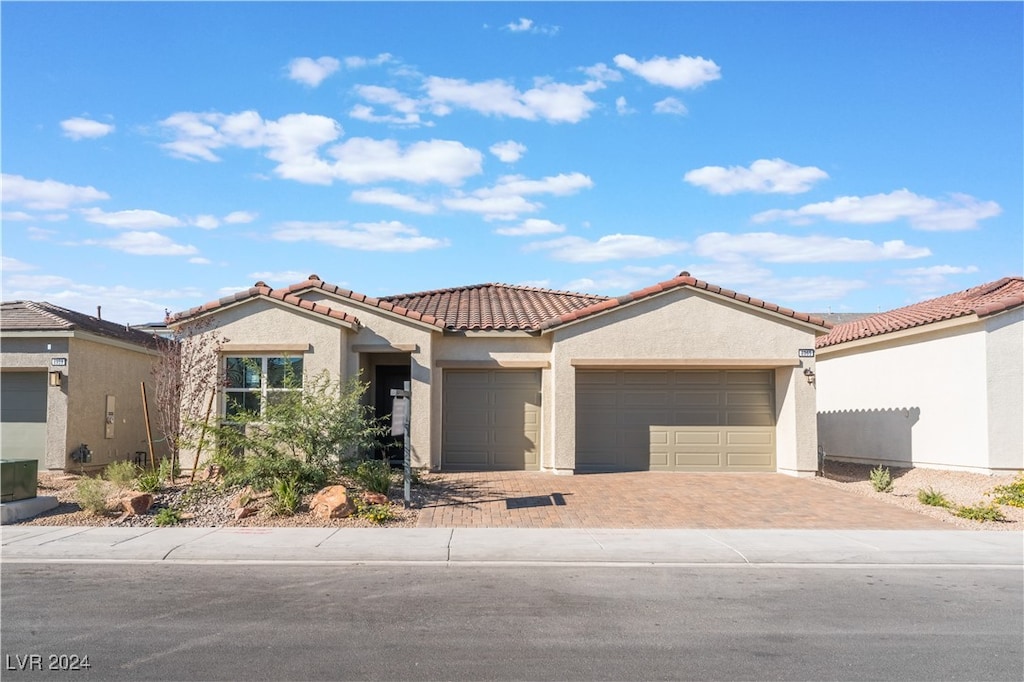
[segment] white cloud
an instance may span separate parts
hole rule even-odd
[[[286,270],[284,271],[259,271],[250,273],[246,276],[253,281],[263,281],[273,286],[273,283],[286,286],[294,283],[306,281],[310,273],[293,270]]]
[[[931,255],[930,249],[908,245],[901,240],[886,241],[880,244],[866,240],[821,236],[793,236],[767,232],[739,234],[713,232],[699,236],[694,243],[694,253],[718,261],[732,261],[755,260],[778,263],[868,262],[885,260],[922,258]]]
[[[459,79],[428,77],[424,86],[431,101],[436,104],[469,109],[485,115],[530,120],[543,120],[553,123],[576,123],[588,117],[590,111],[598,105],[588,97],[588,93],[604,88],[604,83],[596,80],[577,85],[538,80],[533,88],[521,92],[512,85],[500,79],[474,83]]]
[[[404,180],[421,184],[431,182],[455,185],[482,171],[482,154],[455,141],[443,140],[419,141],[402,150],[397,141],[365,138],[351,138],[327,150],[334,162],[319,156],[320,147],[337,139],[343,132],[339,123],[327,117],[302,113],[286,115],[275,121],[265,121],[254,110],[232,115],[184,112],[173,115],[161,123],[178,138],[162,146],[173,155],[189,159],[220,160],[214,151],[229,146],[263,149],[266,157],[279,163],[273,171],[280,177],[304,183],[327,185],[338,179],[357,184],[393,180]]]
[[[122,233],[113,239],[96,241],[90,240],[84,243],[92,245],[99,245],[134,255],[147,256],[174,256],[191,255],[197,253],[198,249],[191,245],[184,245],[176,243],[165,235],[155,232],[143,232],[133,231]]]
[[[258,213],[249,211],[234,211],[223,217],[223,222],[229,224],[246,224],[255,221],[258,217]]]
[[[26,229],[29,239],[36,241],[49,241],[57,234],[57,231],[44,229],[32,226]]]
[[[145,229],[157,229],[181,226],[183,222],[177,218],[156,211],[135,209],[112,212],[105,212],[98,208],[81,209],[81,213],[87,221],[109,227],[138,230]]]
[[[755,160],[748,168],[734,166],[727,168],[720,166],[707,166],[689,171],[685,174],[683,179],[690,184],[707,189],[711,194],[724,195],[742,192],[795,194],[809,191],[814,184],[829,177],[826,172],[814,166],[800,167],[779,158]]]
[[[62,120],[60,124],[65,136],[73,140],[90,139],[103,137],[111,133],[115,130],[115,126],[111,124],[107,124],[92,120],[78,117]]]
[[[568,236],[548,241],[531,243],[525,247],[526,251],[546,250],[556,260],[575,263],[596,262],[629,258],[649,258],[658,257],[684,250],[687,246],[684,242],[641,235],[614,234],[601,237],[595,242],[576,236]]]
[[[353,191],[350,197],[351,200],[359,203],[374,204],[388,206],[399,210],[426,215],[436,213],[437,207],[430,203],[422,201],[414,197],[386,188],[373,188],[375,189]]]
[[[319,242],[340,248],[362,251],[401,252],[411,252],[448,246],[447,240],[431,238],[420,235],[416,229],[396,221],[373,223],[357,223],[350,226],[345,221],[333,222],[313,222],[292,221],[281,224],[271,235],[275,240],[287,242]]]
[[[621,72],[611,68],[602,62],[589,67],[584,67],[580,70],[593,80],[605,82],[618,82],[624,80]]]
[[[546,194],[557,196],[567,196],[593,186],[592,180],[587,176],[578,172],[547,177],[537,180],[532,180],[520,175],[501,176],[493,187],[477,189],[468,195],[459,193],[442,201],[443,205],[453,210],[481,213],[487,219],[515,220],[519,214],[535,212],[544,206],[526,199],[527,195]]]
[[[3,273],[20,272],[25,272],[37,269],[37,266],[32,265],[10,257],[4,256],[0,256],[0,269]]]
[[[514,33],[524,33],[553,35],[557,34],[561,27],[554,26],[538,25],[532,20],[528,18],[519,18],[518,21],[512,22],[504,26],[505,29]]]
[[[688,110],[684,103],[673,97],[668,97],[655,103],[653,110],[657,114],[680,115],[686,115]]]
[[[899,269],[894,272],[897,276],[887,280],[887,284],[904,288],[912,291],[919,301],[947,294],[957,289],[955,275],[972,274],[978,272],[979,268],[975,266],[961,266],[937,265],[905,269]]]
[[[191,224],[202,229],[211,230],[216,228],[219,226],[220,222],[214,215],[199,215],[190,220]]]
[[[924,277],[941,276],[963,274],[970,274],[978,272],[979,268],[975,266],[961,266],[937,265],[935,266],[929,266],[896,270],[897,274],[915,277]]]
[[[521,159],[527,150],[526,146],[518,142],[511,140],[505,141],[493,144],[489,149],[490,152],[503,162],[508,163],[514,163]]]
[[[188,262],[192,264],[203,265],[209,265],[213,263],[210,259],[203,257],[194,257],[188,259]]]
[[[635,113],[637,111],[629,106],[627,100],[624,96],[620,96],[615,99],[616,111],[619,115],[627,115]]]
[[[773,209],[754,215],[752,219],[757,223],[784,220],[794,224],[807,224],[818,218],[845,223],[874,224],[906,219],[914,229],[929,231],[957,231],[977,228],[980,220],[1001,214],[1001,207],[994,201],[983,202],[965,194],[952,194],[949,201],[944,202],[918,195],[903,188],[887,194],[878,194],[865,197],[853,196],[840,197],[832,201],[809,204],[794,210]]]
[[[329,154],[337,160],[332,169],[334,176],[354,184],[362,184],[392,180],[403,180],[419,184],[438,182],[448,185],[460,185],[466,178],[482,172],[482,154],[455,141],[435,140],[415,142],[402,150],[396,140],[376,140],[368,138],[352,138],[328,150]]]
[[[590,277],[586,277],[573,280],[564,285],[563,289],[593,293],[600,293],[604,295],[611,295],[627,293],[672,278],[678,274],[679,268],[673,265],[664,265],[655,267],[633,266],[628,266],[618,269],[602,270]]]
[[[90,186],[77,186],[63,183],[50,179],[39,181],[27,179],[19,175],[1,174],[0,179],[0,187],[3,202],[10,202],[20,204],[30,209],[41,210],[56,210],[68,208],[75,204],[89,203],[109,199],[109,195]]]
[[[653,84],[680,89],[692,89],[711,81],[718,80],[721,76],[720,67],[713,61],[698,57],[680,56],[674,59],[659,56],[646,61],[640,61],[626,54],[619,54],[613,59],[616,66],[634,74]]]
[[[195,304],[196,300],[204,300],[207,294],[195,287],[176,289],[168,288],[138,289],[123,285],[109,286],[76,282],[66,277],[41,275],[30,278],[23,278],[5,287],[5,298],[9,300],[44,300],[74,310],[89,314],[95,314],[96,306],[101,304],[103,318],[125,324],[135,324],[163,320],[165,310],[181,310]]]
[[[565,225],[556,223],[545,219],[528,219],[516,226],[503,227],[496,229],[494,233],[505,236],[531,236],[564,232],[567,229]]]
[[[10,212],[4,211],[0,217],[5,222],[25,222],[34,220],[35,218],[31,215],[27,213],[19,211],[12,211]]]
[[[380,53],[375,57],[369,58],[358,56],[349,56],[344,58],[345,67],[349,69],[359,69],[371,66],[378,66],[395,61],[393,57],[390,53]]]
[[[289,76],[292,80],[302,83],[310,87],[318,87],[321,82],[340,68],[340,63],[338,59],[326,55],[315,60],[307,57],[293,59],[288,65]]]
[[[393,88],[374,85],[356,85],[355,93],[372,104],[387,106],[399,115],[379,115],[374,112],[373,108],[362,104],[354,106],[349,115],[353,118],[370,122],[379,122],[390,123],[403,126],[416,126],[424,124],[419,114],[428,111],[442,115],[448,112],[447,108],[436,109],[428,99],[417,99],[406,95]]]

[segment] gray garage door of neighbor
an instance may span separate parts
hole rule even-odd
[[[443,381],[443,402],[442,466],[449,469],[503,470],[535,470],[539,468],[540,405],[541,378],[539,370],[459,370],[445,369]]]
[[[576,370],[576,469],[582,472],[651,470],[674,471],[774,471],[776,467],[774,389],[772,370]]]
[[[0,453],[3,459],[36,459],[42,463],[45,459],[47,401],[47,372],[3,372],[0,376]]]

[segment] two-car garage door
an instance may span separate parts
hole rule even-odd
[[[772,370],[582,370],[577,370],[576,395],[576,469],[582,471],[674,470],[681,471],[774,471],[776,467],[774,389]]]

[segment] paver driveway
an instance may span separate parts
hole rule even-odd
[[[940,521],[887,503],[804,479],[777,474],[702,474],[646,472],[560,476],[537,472],[463,472],[432,475],[418,522],[419,527],[564,528],[725,528],[762,529],[953,529]]]

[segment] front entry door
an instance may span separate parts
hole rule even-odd
[[[386,429],[381,439],[377,457],[386,458],[393,463],[403,461],[404,438],[400,436],[390,436],[392,404],[391,389],[403,389],[405,382],[410,381],[411,376],[410,365],[378,365],[375,370],[375,415],[378,419],[382,419]]]

